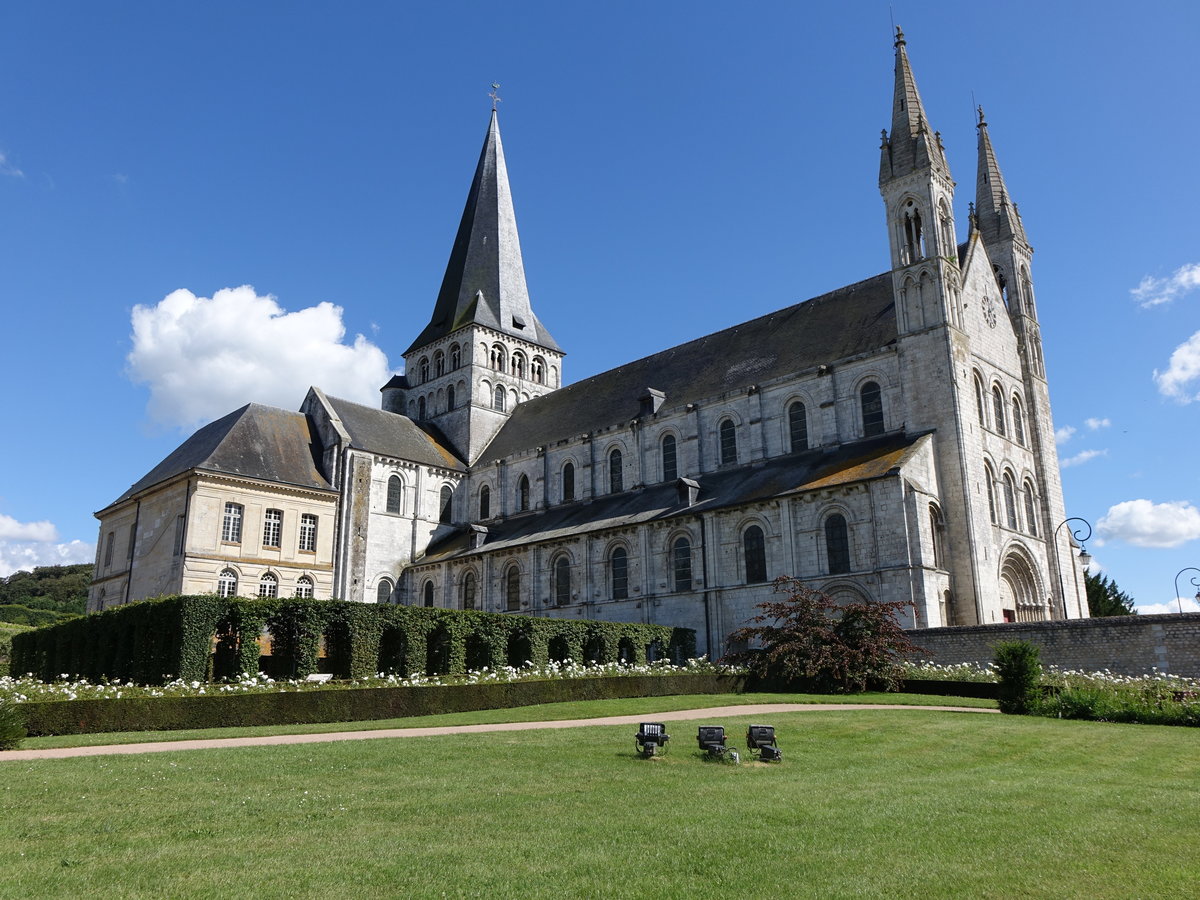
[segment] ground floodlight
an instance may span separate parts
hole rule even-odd
[[[705,725],[698,728],[698,739],[699,749],[706,751],[710,757],[722,757],[726,752],[724,727]]]
[[[638,753],[645,758],[653,757],[660,750],[665,751],[665,746],[669,738],[664,723],[641,723],[639,732],[635,736],[635,745]]]
[[[781,761],[782,753],[776,745],[775,731],[773,726],[751,724],[748,728],[746,739],[747,750],[759,750],[761,761]]]

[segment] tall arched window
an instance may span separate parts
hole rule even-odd
[[[531,370],[532,380],[538,384],[545,384],[545,361],[540,357],[534,357],[531,364]]]
[[[506,573],[505,582],[506,611],[519,611],[521,607],[521,596],[520,571],[517,565],[513,564],[508,569]]]
[[[258,594],[259,598],[274,598],[278,596],[278,578],[272,572],[267,572],[260,575],[260,580]]]
[[[990,520],[992,524],[998,524],[998,519],[995,492],[995,477],[992,468],[985,462],[984,473],[986,491]]]
[[[724,419],[719,426],[720,459],[723,466],[737,463],[737,442],[736,427],[732,419]]]
[[[1022,446],[1026,443],[1024,422],[1022,408],[1020,401],[1018,396],[1014,395],[1012,399],[1012,421],[1013,431],[1016,442]]]
[[[503,385],[497,385],[495,389],[493,401],[493,409],[501,412],[505,411],[506,405],[506,393]]]
[[[884,434],[884,416],[881,389],[877,382],[871,381],[863,385],[860,391],[860,397],[863,432],[865,438]]]
[[[627,599],[629,595],[628,590],[628,557],[627,552],[623,547],[617,546],[612,550],[609,561],[611,592],[612,599]]]
[[[511,374],[518,378],[524,379],[526,374],[526,362],[524,354],[519,351],[515,351],[512,355],[511,360]]]
[[[980,375],[974,374],[974,386],[978,420],[981,427],[987,427],[985,396],[985,391]]]
[[[480,488],[479,497],[479,515],[480,519],[486,519],[490,518],[490,487],[485,484]]]
[[[764,531],[757,525],[751,525],[743,532],[742,541],[746,583],[759,583],[767,581],[767,570]]]
[[[429,382],[430,378],[430,369],[429,360],[427,357],[423,357],[420,361],[419,367],[420,369],[420,375],[421,383]]]
[[[450,350],[450,367],[452,370],[461,367],[461,355],[460,346],[456,343],[451,345]]]
[[[434,586],[432,580],[428,580],[424,583],[423,590],[423,605],[426,607],[434,607]]]
[[[906,265],[925,257],[920,211],[910,199],[906,204],[904,219],[904,244],[905,256],[903,261]]]
[[[803,402],[795,401],[788,406],[788,417],[790,448],[792,452],[808,449],[808,430],[806,406]]]
[[[506,353],[504,347],[499,344],[495,344],[491,349],[490,358],[491,368],[500,372],[505,372]]]
[[[1033,291],[1029,273],[1023,266],[1021,272],[1021,283],[1022,297],[1025,307],[1025,311],[1031,316],[1035,314],[1035,308]]]
[[[567,461],[562,468],[561,477],[561,497],[563,502],[569,502],[575,500],[575,468],[572,461]]]
[[[940,511],[937,507],[931,504],[929,508],[933,564],[935,568],[945,569],[943,544],[944,536],[944,528]]]
[[[393,584],[388,578],[382,578],[377,587],[376,603],[380,604],[387,604],[390,600],[393,590]]]
[[[446,392],[447,400],[447,409],[452,410],[456,407],[456,394],[454,385],[449,385]]]
[[[235,503],[225,503],[221,537],[222,542],[235,543],[241,543],[243,512],[243,507]],[[112,544],[111,535],[106,553],[106,566],[111,563],[111,552]]]
[[[559,556],[555,561],[553,570],[554,582],[554,593],[556,606],[570,605],[571,596],[570,560],[565,554]]]
[[[996,432],[1002,435],[1006,435],[1005,409],[1005,405],[1002,393],[998,385],[995,385],[992,390],[994,423]]]
[[[312,579],[307,576],[302,576],[297,580],[294,597],[304,599],[311,599],[314,595],[314,585]]]
[[[1024,484],[1024,503],[1026,523],[1026,529],[1029,534],[1036,537],[1038,533],[1037,526],[1037,518],[1035,510],[1035,491],[1032,482],[1027,480]]]
[[[218,579],[218,596],[225,598],[236,596],[238,583],[237,575],[233,570],[226,568],[220,572]]]
[[[447,524],[452,522],[452,489],[447,485],[443,485],[440,491],[439,514],[439,522]]]
[[[827,560],[829,574],[839,574],[851,572],[851,566],[848,528],[846,520],[840,513],[834,513],[825,520],[825,531]]]
[[[1018,530],[1018,517],[1015,496],[1015,485],[1011,474],[1005,473],[1003,480],[1003,487],[1005,511],[1007,524],[1010,529]]]
[[[438,350],[435,354],[434,359],[434,367],[437,378],[445,374],[445,357],[442,351]]]
[[[402,510],[402,479],[397,475],[391,475],[388,480],[386,500],[386,511],[389,513],[399,514]]]
[[[427,405],[426,398],[423,396],[418,399],[417,412],[417,416],[418,420],[425,420],[426,418]]]
[[[674,541],[672,547],[672,562],[674,591],[692,591],[692,561],[690,540],[686,537],[681,536]]]
[[[526,475],[522,474],[518,480],[516,494],[516,505],[518,511],[526,511],[529,509],[530,489],[529,479]]]
[[[472,610],[476,608],[476,604],[477,586],[476,577],[473,571],[469,570],[464,575],[461,584],[461,594],[462,608],[465,610]]]
[[[674,481],[678,478],[677,443],[675,436],[671,434],[667,434],[662,438],[661,447],[662,476],[664,481]]]
[[[610,452],[608,457],[609,467],[609,485],[611,493],[617,493],[623,491],[623,456],[619,448],[613,448]]]

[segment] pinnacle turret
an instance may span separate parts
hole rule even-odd
[[[978,160],[975,210],[978,220],[978,227],[987,242],[1014,239],[1028,243],[1018,211],[1011,199],[995,156],[983,110],[978,107]]]
[[[897,26],[895,44],[895,79],[891,130],[885,137],[881,151],[880,182],[926,169],[932,169],[949,178],[949,170],[940,136],[930,128],[907,54],[906,43],[902,30]]]

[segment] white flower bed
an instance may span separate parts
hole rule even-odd
[[[1192,678],[1161,672],[1156,667],[1150,675],[1122,675],[1106,670],[1090,672],[1049,666],[1044,669],[1044,682],[1051,685],[1064,686],[1124,687],[1141,688],[1163,688],[1175,691],[1200,691],[1200,678]],[[994,665],[990,663],[983,666],[968,663],[947,665],[940,665],[930,661],[904,664],[904,678],[911,679],[981,682],[995,682],[997,678]]]

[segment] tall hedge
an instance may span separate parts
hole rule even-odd
[[[122,680],[151,684],[177,679],[207,681],[263,671],[276,678],[302,677],[324,670],[338,677],[361,677],[385,670],[403,674],[461,674],[470,669],[543,664],[553,660],[645,662],[649,657],[689,658],[695,654],[695,635],[692,630],[658,625],[569,620],[431,608],[364,604],[332,600],[224,598],[209,595],[168,597],[140,602],[14,636],[10,671],[52,681],[59,677]],[[260,637],[270,644],[269,653],[262,653]]]

